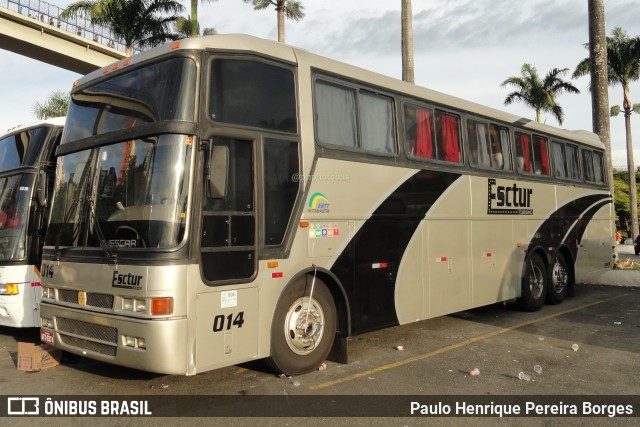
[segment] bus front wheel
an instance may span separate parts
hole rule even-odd
[[[570,278],[568,266],[565,258],[561,253],[557,253],[554,258],[550,271],[550,285],[547,294],[547,302],[554,304],[559,304],[566,298],[570,283]]]
[[[310,298],[313,277],[306,277],[306,280],[299,281],[285,289],[277,305],[272,326],[271,355],[269,363],[275,371],[291,376],[303,374],[318,368],[328,355],[333,343],[336,331],[336,307],[330,292],[325,284],[320,280],[316,278],[313,287],[313,294]]]
[[[521,295],[517,301],[521,309],[528,311],[537,311],[541,309],[544,304],[546,298],[548,283],[545,265],[539,255],[533,254],[525,263],[524,274],[522,280],[522,286]]]

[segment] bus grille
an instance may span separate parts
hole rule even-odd
[[[117,340],[118,332],[116,328],[94,324],[82,321],[71,319],[58,317],[56,321],[58,332],[63,333],[67,333],[95,340],[117,344]]]
[[[113,309],[114,296],[112,295],[88,292],[86,295],[86,305],[99,308],[109,309]],[[78,304],[78,290],[60,289],[58,291],[58,297],[59,301],[69,303]]]
[[[91,351],[105,355],[115,357],[117,352],[117,347],[96,342],[95,342],[80,338],[61,334],[60,336],[63,343],[71,346]]]

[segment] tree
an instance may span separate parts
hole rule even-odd
[[[176,38],[171,31],[171,24],[179,17],[179,13],[184,12],[184,8],[177,0],[82,0],[71,4],[61,12],[60,19],[66,19],[70,17],[84,16],[88,18],[92,24],[102,25],[110,28],[116,37],[122,38],[124,42],[127,56],[131,56],[134,45],[142,49],[154,46]]]
[[[185,18],[183,17],[178,17],[174,23],[174,27],[177,34],[179,38],[185,38],[203,35],[201,36],[212,35],[217,34],[217,31],[213,28],[208,27],[203,30],[202,34],[200,34],[199,25],[196,25],[194,32],[193,22],[190,17]]]
[[[305,16],[304,11],[303,13],[304,7],[301,1],[297,0],[242,0],[246,3],[252,4],[255,10],[262,10],[267,8],[271,5],[275,6],[277,13],[278,41],[284,44],[285,40],[285,17],[293,20],[297,22]]]
[[[62,91],[53,91],[46,100],[42,103],[36,101],[32,108],[34,115],[41,120],[56,117],[66,116],[69,102],[69,93]]]
[[[189,31],[190,29],[190,34],[185,37],[201,35],[199,33],[198,10],[198,0],[191,0],[191,14],[189,18],[190,20]],[[214,28],[205,28],[202,35],[208,35],[217,33]],[[201,0],[201,2],[213,2],[218,0]]]
[[[613,29],[610,37],[606,37],[607,63],[607,78],[609,85],[621,84],[623,91],[623,107],[625,122],[627,157],[627,167],[630,175],[635,173],[631,127],[631,115],[634,110],[630,98],[630,90],[629,86],[631,81],[637,81],[640,77],[640,37],[630,38],[624,30],[618,27]],[[633,236],[638,235],[638,217],[635,180],[630,180],[630,209]],[[574,78],[583,76],[590,72],[591,65],[590,58],[585,58],[577,65],[573,74]],[[614,107],[611,112],[620,111],[620,107]]]
[[[537,123],[541,121],[541,112],[547,112],[552,114],[561,126],[564,118],[564,113],[561,107],[556,101],[556,97],[564,92],[573,93],[579,93],[579,90],[569,82],[562,79],[562,76],[568,72],[568,68],[561,69],[555,68],[548,72],[546,76],[541,80],[535,67],[525,63],[521,68],[521,77],[511,77],[502,82],[501,88],[512,86],[517,89],[513,92],[509,93],[505,99],[504,104],[509,105],[517,101],[521,102],[535,110]]]
[[[401,38],[402,56],[402,80],[413,83],[414,81],[414,66],[413,43],[412,18],[412,5],[411,0],[402,0],[401,7],[401,22],[402,34]]]

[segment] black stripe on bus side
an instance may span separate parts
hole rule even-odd
[[[330,269],[341,281],[349,299],[352,310],[352,333],[356,334],[398,324],[394,298],[396,275],[403,255],[417,228],[427,212],[451,184],[459,178],[460,174],[421,170],[406,181],[384,200],[359,230]]]
[[[544,248],[547,253],[551,252],[551,248],[557,248],[563,243],[571,250],[574,262],[577,256],[578,245],[582,238],[588,224],[594,215],[599,209],[612,201],[609,195],[589,195],[572,201],[566,204],[550,215],[548,219],[544,221],[536,231],[532,238],[528,248],[528,253],[538,246]],[[568,235],[566,233],[571,230]]]

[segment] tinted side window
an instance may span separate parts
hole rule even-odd
[[[0,170],[6,170],[16,168],[22,165],[33,165],[37,161],[41,147],[47,135],[48,131],[48,127],[40,127],[26,130],[0,140]]]
[[[317,81],[315,85],[315,102],[316,122],[318,138],[321,143],[329,145],[335,145],[353,148],[357,148],[356,106],[355,91],[350,89],[334,85],[321,81]]]
[[[534,173],[549,176],[550,172],[548,154],[548,146],[547,139],[543,137],[537,135],[533,135],[533,148],[532,152],[534,160]]]
[[[360,136],[362,143],[362,148],[367,151],[372,151],[390,154],[396,153],[394,115],[392,98],[362,91],[359,96],[360,132]]]
[[[553,151],[553,155],[554,173],[556,177],[561,178],[566,178],[567,174],[565,164],[565,155],[564,144],[555,141],[552,143]]]
[[[436,126],[436,138],[437,144],[436,149],[437,159],[449,162],[460,163],[462,159],[460,149],[460,120],[458,116],[448,113],[442,111],[436,110],[435,118]]]
[[[298,183],[295,178],[299,172],[298,149],[298,142],[273,139],[266,139],[264,145],[264,151],[265,219],[265,242],[267,246],[281,244],[284,238],[287,226],[293,210],[298,190]]]
[[[507,129],[494,124],[489,124],[472,119],[467,119],[467,135],[470,150],[471,164],[478,166],[502,170],[511,170],[510,160],[509,141]]]
[[[578,147],[568,144],[566,146],[567,166],[568,178],[576,180],[580,179],[580,173],[578,161]]]
[[[297,133],[297,124],[294,77],[292,70],[257,60],[223,59],[216,59],[212,62],[210,107],[209,112],[212,119],[221,122],[293,133]]]
[[[582,149],[582,159],[584,175],[586,181],[590,182],[594,182],[595,180],[593,160],[592,151]]]
[[[405,139],[407,143],[407,153],[411,156],[426,159],[434,158],[435,151],[433,142],[435,139],[433,131],[433,123],[434,121],[432,109],[405,104],[404,109],[404,127]]]
[[[598,152],[594,152],[593,154],[594,166],[594,170],[595,182],[602,183],[606,182],[604,171],[604,157],[602,153]]]

